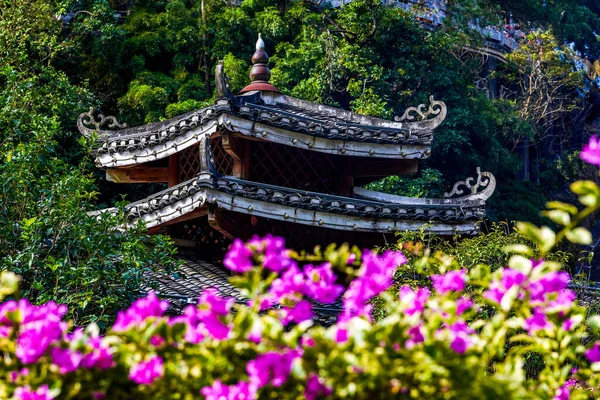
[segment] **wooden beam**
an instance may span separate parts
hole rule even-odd
[[[134,168],[129,168],[125,169],[119,168],[110,168],[106,169],[106,179],[111,182],[118,183],[148,183],[150,182],[167,183],[168,179],[169,169],[160,167],[136,167]]]
[[[227,132],[222,132],[222,144],[224,149],[233,159],[237,161],[241,161],[243,156],[243,147],[239,140],[240,139],[235,138],[232,134]]]
[[[418,172],[418,160],[408,159],[410,160],[365,160],[355,161],[352,166],[352,175],[355,177],[383,177],[393,175],[409,175]]]
[[[208,220],[209,224],[212,228],[216,230],[226,237],[232,240],[241,236],[242,231],[239,225],[229,217],[223,214],[223,213],[217,206],[213,204],[209,204],[208,211]]]
[[[222,132],[222,144],[225,151],[228,154],[232,157],[233,161],[232,175],[235,177],[241,178],[242,174],[242,167],[244,152],[244,146],[239,139],[234,137],[231,133],[226,132]]]
[[[201,207],[179,217],[159,225],[160,226],[170,226],[179,223],[198,218],[202,217],[207,215],[208,211],[206,207]]]
[[[170,239],[172,239],[176,247],[196,248],[194,247],[198,246],[194,240],[178,238],[173,237]]]

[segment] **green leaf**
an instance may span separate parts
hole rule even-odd
[[[586,245],[591,243],[592,239],[591,233],[586,229],[582,227],[578,227],[573,229],[566,232],[565,236],[570,242],[578,244],[582,244]]]
[[[548,211],[543,211],[542,214],[543,215],[547,217],[554,222],[560,225],[566,226],[567,225],[571,222],[571,218],[569,213],[565,211],[556,209]]]
[[[578,213],[578,209],[574,205],[558,201],[551,201],[546,204],[547,208],[552,209],[554,209],[564,211],[570,214],[574,215]]]

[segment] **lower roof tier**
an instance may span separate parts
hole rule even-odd
[[[187,181],[127,206],[130,221],[143,220],[148,228],[179,221],[187,215],[209,208],[224,210],[282,221],[333,229],[362,232],[418,231],[423,228],[430,232],[444,235],[461,234],[475,234],[478,230],[478,222],[485,217],[485,197],[475,194],[455,199],[420,199],[386,195],[379,201],[373,192],[355,191],[358,196],[375,198],[375,200],[330,195],[247,181],[233,177],[204,172]],[[489,184],[486,190],[493,189],[492,175],[488,174]]]

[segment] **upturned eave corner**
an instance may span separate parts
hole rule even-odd
[[[432,94],[429,98],[429,105],[425,104],[420,104],[415,107],[410,107],[406,109],[402,115],[394,117],[395,121],[404,124],[405,127],[414,130],[433,130],[439,126],[445,119],[447,115],[447,106],[442,100],[435,100]]]
[[[121,123],[113,116],[106,116],[103,114],[99,114],[96,116],[96,112],[94,108],[90,106],[89,111],[80,114],[77,121],[77,126],[80,133],[86,137],[92,137],[95,135],[102,136],[106,132],[103,128],[105,127],[109,129],[123,129],[127,128],[127,123]],[[90,126],[94,126],[93,130]]]

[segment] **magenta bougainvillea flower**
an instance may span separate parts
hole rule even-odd
[[[463,290],[465,286],[466,278],[466,270],[459,270],[457,271],[450,271],[445,274],[437,275],[432,275],[431,278],[435,291],[440,294],[444,294],[448,292],[453,291],[459,292]]]
[[[252,385],[247,382],[241,381],[234,385],[224,385],[221,381],[217,379],[212,386],[207,386],[201,389],[201,393],[204,395],[206,400],[252,400],[256,398],[256,390]]]
[[[483,296],[485,298],[500,304],[506,293],[509,290],[513,287],[522,285],[527,280],[527,275],[517,270],[507,268],[502,271],[502,275],[501,279],[492,281],[490,285],[490,289],[485,292]]]
[[[269,298],[274,302],[283,302],[284,300],[299,301],[302,297],[306,290],[306,281],[305,276],[301,270],[296,266],[294,265],[281,274],[278,278],[273,281],[269,290]]]
[[[49,302],[41,306],[35,306],[30,304],[28,300],[23,299],[18,301],[11,300],[0,305],[0,336],[7,336],[12,331],[15,324],[19,324],[19,332],[17,340],[16,353],[17,358],[22,362],[26,364],[30,364],[36,362],[47,350],[51,344],[58,342],[65,332],[67,328],[67,324],[62,322],[62,318],[67,311],[66,306],[57,304],[53,302]]]
[[[543,330],[551,329],[555,326],[550,322],[549,322],[543,309],[536,307],[534,310],[533,315],[525,320],[523,327],[531,334],[533,334],[538,331]]]
[[[252,258],[252,251],[246,247],[243,241],[239,239],[235,239],[225,257],[223,261],[224,266],[230,270],[234,272],[243,273],[250,271],[253,267]]]
[[[112,328],[113,331],[117,332],[121,332],[126,330],[133,326],[138,326],[148,318],[153,317],[162,317],[168,306],[168,302],[158,299],[154,292],[150,292],[146,297],[137,300],[125,311],[120,311],[117,316],[116,321]]]
[[[169,320],[170,325],[181,323],[186,325],[185,340],[190,343],[197,344],[204,340],[207,334],[213,338],[219,340],[227,339],[232,328],[225,323],[219,318],[228,314],[233,304],[234,300],[230,298],[225,298],[219,295],[215,289],[209,289],[202,293],[198,301],[198,306],[189,305],[184,310],[182,315],[174,317]]]
[[[19,387],[14,391],[14,398],[18,400],[52,400],[54,397],[51,396],[48,385],[43,384],[38,389],[34,390],[29,386]]]
[[[587,350],[585,354],[589,361],[594,362],[600,362],[600,346],[598,342],[594,343],[593,347]]]
[[[316,374],[311,374],[307,381],[305,391],[305,398],[308,400],[315,400],[315,399],[329,396],[332,392],[331,388],[325,386]]]
[[[283,353],[273,352],[268,352],[260,355],[254,360],[247,363],[246,370],[250,378],[250,383],[255,385],[259,388],[270,384],[275,387],[283,385],[289,376],[293,362],[299,355],[298,351],[292,350]]]
[[[114,366],[115,364],[110,348],[106,345],[102,343],[102,339],[99,337],[91,337],[88,342],[88,346],[91,347],[91,351],[85,354],[81,362],[81,366],[88,369],[97,368],[104,370],[108,369]]]
[[[553,400],[569,400],[570,398],[570,394],[571,388],[565,384],[564,386],[558,389],[557,390]]]
[[[405,348],[409,349],[413,348],[416,344],[424,342],[425,338],[422,332],[422,328],[419,324],[418,326],[414,326],[408,329],[407,334],[408,338],[405,344]]]
[[[570,280],[570,275],[566,272],[554,272],[554,271],[546,274],[538,280],[531,282],[528,286],[530,293],[530,299],[533,301],[543,301],[541,302],[547,301],[546,294],[559,292],[566,288]]]
[[[576,298],[576,293],[569,289],[563,289],[558,292],[555,299],[551,300],[546,308],[546,312],[563,312],[563,313],[571,308]]]
[[[314,316],[312,309],[312,304],[306,300],[302,300],[291,307],[282,307],[282,311],[281,316],[283,325],[286,325],[292,322],[299,323],[312,319]]]
[[[154,356],[147,360],[134,365],[131,367],[129,376],[132,381],[139,384],[151,384],[157,379],[161,378],[164,374],[164,367],[162,358],[159,356]]]
[[[460,316],[461,315],[467,310],[473,307],[473,300],[465,296],[461,296],[456,302],[456,315]]]
[[[342,314],[340,316],[340,322],[346,321],[356,316],[361,316],[370,320],[371,305],[366,303],[371,299],[389,288],[393,280],[393,275],[396,267],[403,264],[407,261],[402,253],[393,251],[387,251],[381,255],[375,253],[368,250],[363,250],[363,266],[360,271],[358,278],[351,282],[348,289],[344,295],[344,306]]]
[[[584,147],[580,154],[580,158],[586,162],[595,165],[600,166],[600,141],[596,135],[591,137],[589,142]]]
[[[306,277],[306,295],[317,301],[324,303],[332,303],[337,300],[344,290],[344,286],[336,284],[337,277],[333,271],[330,263],[326,263],[320,266],[306,265],[304,268],[304,273]]]
[[[452,333],[452,337],[450,347],[451,349],[460,354],[462,354],[472,346],[474,342],[474,337],[475,331],[468,326],[464,321],[458,321],[448,327],[448,330]]]
[[[422,313],[424,308],[425,304],[429,298],[430,292],[428,288],[419,288],[416,292],[408,286],[402,286],[399,291],[399,295],[401,303],[405,306],[404,311],[405,315],[411,316],[417,313]]]
[[[68,348],[53,348],[50,352],[52,363],[58,366],[60,374],[65,374],[71,372],[76,371],[83,360],[83,356],[81,352],[77,351],[73,351]]]

